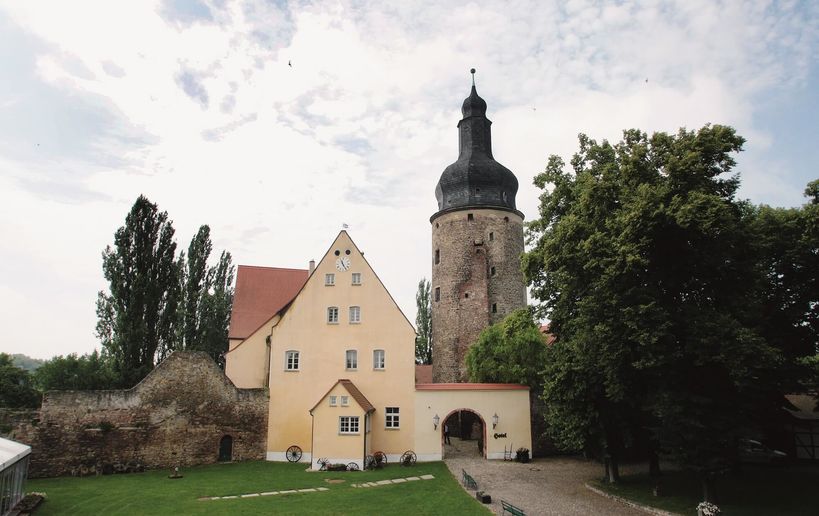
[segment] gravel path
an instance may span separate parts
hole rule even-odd
[[[537,459],[528,464],[495,460],[485,460],[476,454],[474,441],[461,442],[453,437],[451,446],[446,446],[446,463],[453,475],[460,481],[463,469],[474,478],[480,489],[491,495],[493,502],[489,507],[496,514],[502,514],[501,498],[520,508],[528,515],[580,515],[645,516],[646,513],[594,493],[584,487],[585,482],[602,476],[602,467],[597,463],[573,457],[561,457]],[[633,469],[621,467],[621,474]]]

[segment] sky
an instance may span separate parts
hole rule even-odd
[[[95,299],[105,286],[100,255],[140,193],[170,214],[182,250],[202,223],[210,225],[215,254],[228,249],[237,264],[306,268],[310,259],[320,259],[344,224],[409,319],[414,321],[417,281],[431,274],[430,216],[438,209],[433,191],[443,169],[457,158],[459,109],[471,86],[470,68],[475,67],[478,93],[487,101],[496,159],[514,172],[520,183],[516,204],[529,220],[536,215],[538,193],[531,181],[553,153],[569,159],[582,132],[597,140],[618,140],[624,128],[674,132],[681,127],[696,129],[708,123],[732,125],[748,140],[736,166],[743,179],[739,197],[774,206],[800,206],[805,185],[819,176],[819,2],[721,1],[706,0],[593,2],[589,1],[266,1],[260,0],[0,1],[0,322],[5,334],[0,351],[41,358],[95,350]]]

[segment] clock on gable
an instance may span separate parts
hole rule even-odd
[[[350,268],[351,262],[349,256],[338,257],[335,263],[337,270],[342,271],[346,271]]]

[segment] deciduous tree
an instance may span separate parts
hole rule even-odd
[[[416,319],[416,326],[418,334],[416,338],[416,363],[421,364],[432,364],[432,348],[434,344],[432,341],[431,318],[431,299],[430,295],[431,291],[430,282],[424,278],[419,281],[418,288],[416,295],[417,312]]]
[[[11,356],[5,353],[0,353],[0,407],[9,408],[33,408],[38,406],[40,402],[40,394],[33,388],[29,372],[13,364]]]

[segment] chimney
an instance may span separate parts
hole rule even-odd
[[[316,260],[310,260],[309,263],[309,270],[308,277],[312,275],[315,269],[316,264],[315,261]]]

